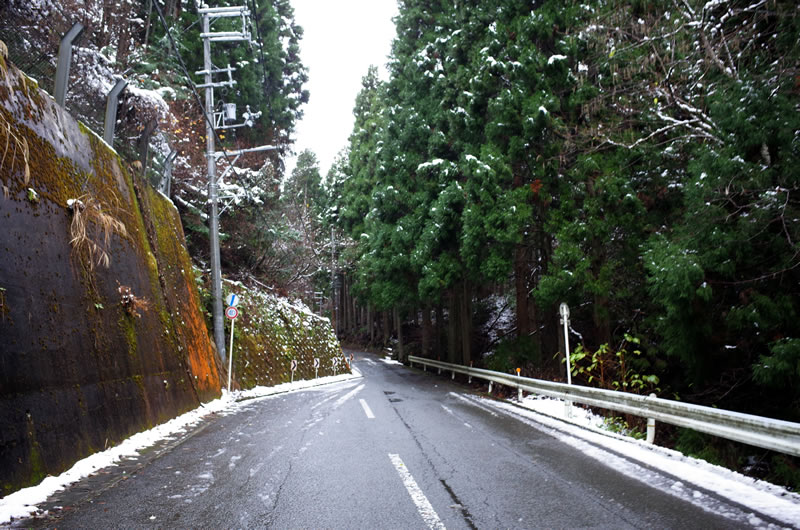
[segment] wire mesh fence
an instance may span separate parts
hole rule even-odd
[[[21,70],[38,82],[40,87],[52,94],[54,90],[54,83],[56,67],[52,60],[52,54],[45,50],[34,48],[13,25],[13,21],[5,20],[0,27],[0,38],[7,46],[9,60]]]
[[[0,39],[7,45],[9,61],[28,76],[36,80],[40,88],[53,95],[55,91],[55,81],[60,41],[75,21],[61,13],[54,13],[48,24],[32,23],[23,10],[14,7],[13,2],[0,2]],[[106,98],[114,82],[100,74],[100,70],[110,71],[109,65],[104,63],[102,55],[81,47],[82,34],[73,43],[72,58],[65,106],[67,111],[99,136],[103,136],[106,104]],[[148,118],[144,124],[124,92],[119,104],[113,146],[120,156],[125,160],[152,185],[164,193],[170,190],[166,160],[169,150],[162,146],[157,150],[150,141],[158,125]]]

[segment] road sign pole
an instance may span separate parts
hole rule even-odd
[[[230,346],[229,353],[228,380],[227,389],[229,393],[231,389],[232,364],[233,350],[234,328],[235,322],[235,318],[231,320]]]
[[[570,354],[568,331],[570,314],[568,305],[565,303],[560,303],[559,311],[563,325],[565,345],[566,368],[567,372],[567,384],[571,386],[571,377]],[[567,419],[572,417],[572,401],[565,401],[565,411]]]
[[[559,308],[561,319],[563,326],[564,337],[565,341],[567,378],[567,384],[571,384],[571,374],[570,357],[569,336],[568,330],[570,313],[567,304],[562,303]]]

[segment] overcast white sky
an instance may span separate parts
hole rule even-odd
[[[385,67],[395,33],[392,19],[397,13],[397,0],[292,0],[296,22],[304,28],[304,36],[301,42],[301,59],[309,71],[309,81],[306,86],[310,93],[310,102],[304,106],[304,117],[295,130],[295,153],[311,148],[320,162],[320,173],[324,179],[337,153],[346,146],[348,137],[352,131],[354,102],[361,86],[361,79],[367,72],[369,65],[374,64],[380,67],[382,79],[388,78]],[[290,175],[297,161],[293,157],[286,160],[286,174]]]

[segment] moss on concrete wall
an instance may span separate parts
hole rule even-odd
[[[216,358],[202,315],[178,214],[172,204],[126,171],[118,156],[101,139],[78,123],[13,66],[0,65],[0,144],[11,146],[0,167],[0,251],[4,257],[0,260],[0,425],[0,495],[37,482],[46,474],[57,474],[82,457],[115,444],[134,433],[174,417],[219,394],[221,377]],[[112,231],[108,248],[109,268],[96,264],[88,252],[76,252],[70,245],[71,212],[67,201],[88,196],[125,229]],[[149,304],[137,315],[122,304],[121,285]],[[89,236],[97,242],[102,241],[102,230],[89,221]]]
[[[298,367],[294,375],[295,380],[315,378],[313,362],[316,357],[320,359],[319,377],[334,374],[333,360],[344,355],[328,319],[313,314],[304,306],[290,304],[286,300],[257,289],[249,289],[240,283],[226,282],[223,289],[228,293],[235,293],[240,297],[239,312],[234,329],[233,374],[241,389],[248,389],[258,386],[269,386],[290,381],[291,375],[290,365],[292,360],[298,360]],[[226,319],[226,346],[230,339],[230,321]],[[344,362],[340,362],[337,373],[341,374],[347,368]]]

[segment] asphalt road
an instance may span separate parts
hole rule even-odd
[[[378,357],[357,352],[355,364],[364,378],[246,402],[233,413],[216,417],[176,440],[167,440],[141,457],[95,475],[48,501],[48,516],[19,522],[17,526],[65,528],[367,528],[371,529],[460,528],[736,528],[736,521],[720,517],[621,473],[528,424],[462,397],[468,390],[441,377],[382,362]]]

